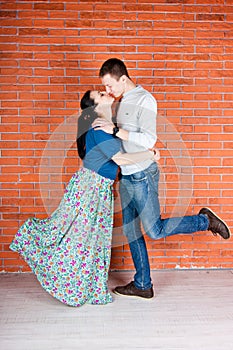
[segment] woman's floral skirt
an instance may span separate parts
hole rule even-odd
[[[46,219],[30,218],[21,226],[10,246],[11,250],[18,252],[24,259],[36,275],[43,288],[54,297],[66,304],[77,307],[85,303],[94,304],[106,304],[113,301],[107,285],[109,265],[110,265],[112,231],[113,221],[113,197],[112,190],[113,180],[105,178],[88,169],[82,168],[73,175],[68,185],[58,208]]]

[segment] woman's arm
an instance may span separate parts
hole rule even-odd
[[[113,129],[115,126],[113,122],[105,119],[103,118],[98,118],[92,123],[92,127],[96,130],[101,130],[109,134],[111,134],[113,133]],[[119,128],[119,130],[117,134],[117,137],[122,140],[127,141],[129,136],[129,132],[128,131],[121,128]]]
[[[143,161],[151,159],[152,161],[156,161],[160,158],[158,150],[154,147],[145,151],[128,153],[124,152],[120,152],[121,146],[121,142],[118,137],[114,137],[105,132],[101,130],[97,130],[93,129],[92,132],[92,136],[94,139],[97,146],[98,144],[98,150],[102,152],[106,157],[107,161],[108,160],[112,159],[116,164],[121,165],[134,164],[139,163]]]
[[[112,158],[113,161],[119,165],[135,164],[141,162],[145,160],[150,160],[148,159],[155,161],[159,160],[160,156],[159,157],[159,152],[157,149],[156,152],[149,150],[147,151],[132,153],[123,153],[119,152],[115,154]]]

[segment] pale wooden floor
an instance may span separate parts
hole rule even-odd
[[[0,303],[1,307],[0,346],[1,350],[29,350],[112,349],[127,349],[190,350],[233,350],[233,270],[220,270],[176,271],[159,271],[153,272],[153,280],[156,293],[156,297],[151,300],[145,300],[114,295],[114,303],[103,306],[84,305],[80,308],[67,307],[54,299],[45,292],[32,274],[0,274]],[[130,281],[132,277],[133,272],[111,272],[109,283],[110,287]]]

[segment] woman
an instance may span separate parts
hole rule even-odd
[[[83,162],[83,167],[73,175],[67,186],[63,197],[57,209],[46,219],[29,218],[20,228],[10,246],[12,250],[20,253],[36,275],[43,288],[54,297],[65,304],[78,307],[85,303],[94,304],[104,304],[112,302],[112,297],[108,290],[107,284],[111,250],[111,244],[113,221],[113,201],[112,186],[117,174],[119,164],[127,164],[135,160],[153,158],[153,152],[149,151],[132,154],[121,154],[120,150],[121,144],[119,139],[102,131],[91,128],[92,122],[99,116],[109,119],[111,118],[111,106],[113,102],[113,98],[97,91],[87,91],[81,101],[82,113],[78,121],[78,136],[77,141],[79,154]]]

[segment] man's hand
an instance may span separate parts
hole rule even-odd
[[[96,130],[101,130],[109,134],[113,134],[113,129],[115,126],[113,123],[102,118],[98,118],[92,123],[92,127]]]

